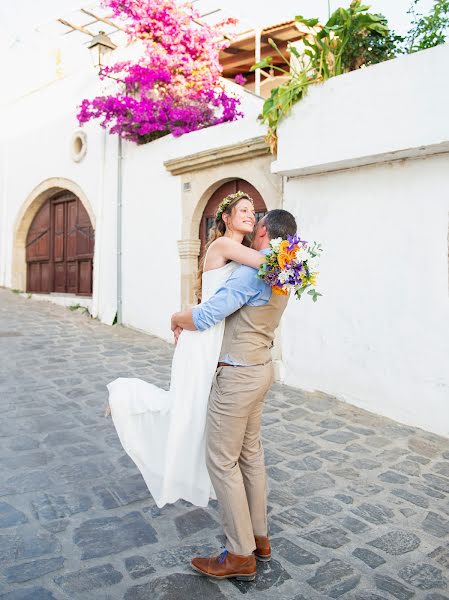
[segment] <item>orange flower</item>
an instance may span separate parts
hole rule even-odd
[[[279,286],[273,286],[272,289],[273,294],[280,295],[288,295],[288,291]]]
[[[296,254],[298,249],[295,245],[292,250],[288,251],[289,259],[290,263],[291,262],[295,260],[296,260]]]
[[[285,251],[283,251],[279,253],[278,258],[278,263],[281,269],[284,270],[291,259],[291,257],[289,253]]]
[[[280,253],[285,252],[289,245],[289,242],[286,240],[283,240],[279,245],[279,249]]]
[[[296,258],[296,253],[299,249],[298,245],[296,243],[291,249],[290,251],[289,249],[289,254],[291,255],[292,259]]]

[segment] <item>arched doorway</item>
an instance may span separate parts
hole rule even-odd
[[[79,198],[69,191],[65,190],[46,200],[34,217],[28,230],[26,241],[27,291],[37,293],[69,293],[88,296],[92,294],[92,280],[94,245],[94,230],[87,212]]]
[[[200,255],[202,255],[207,241],[210,229],[214,222],[217,209],[219,205],[225,196],[235,193],[240,190],[248,194],[254,201],[257,221],[266,214],[267,210],[266,204],[261,195],[253,185],[242,179],[233,179],[222,184],[211,196],[207,203],[202,216],[199,229],[199,236],[201,243]]]

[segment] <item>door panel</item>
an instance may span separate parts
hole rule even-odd
[[[66,271],[67,281],[66,279],[67,287],[67,293],[78,293],[78,279],[77,275],[78,267],[78,263],[75,261],[71,262],[66,262]]]
[[[28,291],[35,292],[40,292],[40,263],[36,262],[33,262],[28,265]]]
[[[94,232],[88,215],[82,203],[78,201],[77,228],[77,255],[79,258],[84,257],[92,257],[94,250]]]
[[[79,294],[88,294],[92,293],[92,260],[84,260],[79,262]]]
[[[78,202],[76,199],[75,201],[66,203],[67,215],[67,223],[66,246],[66,252],[67,260],[70,261],[76,259],[77,255],[77,208]]]
[[[54,263],[54,285],[52,291],[60,293],[66,293],[66,265],[63,261],[58,263]]]
[[[36,215],[29,229],[26,242],[26,258],[28,262],[39,260],[50,260],[50,206],[47,202],[39,211]]]
[[[44,263],[40,263],[40,287],[41,287],[40,291],[43,293],[49,293],[51,290],[51,266],[49,262]]]
[[[64,260],[65,224],[65,203],[59,203],[54,205],[53,220],[53,257],[55,262],[61,262]]]

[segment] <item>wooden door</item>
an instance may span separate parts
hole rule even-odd
[[[92,279],[94,244],[94,231],[87,213],[80,200],[71,194],[63,193],[47,201],[36,215],[29,230],[27,238],[27,292],[47,293],[51,292],[84,295],[92,295]]]
[[[266,214],[267,210],[266,204],[258,191],[249,183],[242,179],[236,179],[225,183],[213,193],[206,206],[200,224],[199,235],[201,242],[201,248],[200,255],[203,254],[205,245],[207,241],[210,229],[213,225],[215,220],[215,215],[219,205],[225,196],[240,191],[247,193],[254,201],[257,221]]]

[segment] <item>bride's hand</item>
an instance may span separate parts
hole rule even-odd
[[[177,344],[179,337],[183,330],[181,327],[177,327],[173,330],[175,341],[175,345]]]
[[[179,327],[176,321],[176,317],[177,313],[174,313],[171,317],[171,330],[175,335],[175,330]]]

